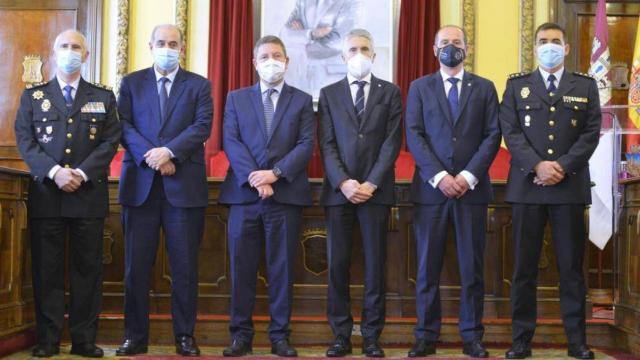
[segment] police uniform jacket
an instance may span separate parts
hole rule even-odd
[[[15,124],[17,146],[32,175],[29,188],[28,209],[30,217],[105,217],[108,213],[108,174],[110,162],[117,150],[121,131],[121,127],[117,116],[115,96],[111,90],[103,86],[80,80],[72,106],[67,108],[58,80],[53,80],[27,88],[22,94]],[[46,176],[55,165],[81,169],[88,178],[75,192],[67,193],[57,187],[54,181]]]
[[[548,92],[541,74],[537,70],[530,73],[512,74],[508,80],[502,102],[499,117],[503,135],[512,157],[506,189],[506,201],[518,203],[539,204],[591,204],[590,179],[588,162],[598,143],[601,124],[601,116],[598,91],[596,81],[585,74],[564,71],[557,90],[553,93]],[[540,161],[558,161],[564,170],[565,176],[561,182],[552,186],[541,186],[533,183],[535,175],[534,168]]]

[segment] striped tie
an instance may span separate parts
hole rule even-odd
[[[66,106],[70,108],[73,104],[73,100],[71,94],[72,89],[73,89],[70,85],[66,85],[64,88],[63,96],[64,96]]]
[[[365,86],[367,82],[365,81],[354,81],[353,83],[357,84],[358,85],[358,89],[356,93],[356,98],[354,106],[355,106],[355,110],[359,123],[362,121],[362,118],[364,114],[365,103],[364,94],[364,86]]]
[[[271,96],[275,93],[277,93],[277,90],[273,88],[269,88],[266,92],[266,96],[264,98],[263,102],[264,110],[265,124],[268,138],[271,136],[272,128],[272,123],[274,115],[274,106],[273,101]]]

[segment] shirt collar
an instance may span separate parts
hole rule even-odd
[[[70,85],[73,89],[78,90],[78,88],[81,76],[80,78],[80,75],[77,79],[70,83],[65,83],[62,79],[58,78],[57,79],[61,90],[65,90],[63,89],[68,85]]]
[[[261,94],[263,94],[270,88],[272,88],[276,90],[278,94],[281,94],[285,82],[283,81],[281,81],[278,85],[271,87],[267,84],[260,80],[260,88]]]
[[[452,77],[460,80],[460,84],[462,82],[464,73],[464,68],[461,69],[456,75],[452,76],[451,76],[444,72],[442,68],[440,69],[440,73],[442,77],[444,82],[448,81],[446,80]]]
[[[352,85],[354,81],[364,81],[368,84],[371,84],[372,73],[370,71],[364,78],[360,79],[358,79],[353,76],[349,73],[347,73],[347,78],[349,86],[350,85]]]
[[[171,83],[173,83],[178,71],[180,67],[178,66],[172,71],[166,75],[161,74],[156,68],[154,64],[154,70],[156,77],[156,82],[159,82],[162,77],[164,77],[168,78]]]
[[[539,71],[543,78],[545,85],[548,85],[548,80],[547,82],[548,76],[552,74],[544,70],[540,67],[538,67]],[[559,83],[564,71],[564,67],[562,67],[554,73],[556,80]]]

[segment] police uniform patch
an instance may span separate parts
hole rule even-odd
[[[45,99],[42,101],[41,108],[43,112],[47,112],[49,111],[51,107],[51,102],[47,99]]]
[[[42,90],[38,90],[34,92],[33,93],[32,95],[33,99],[38,100],[42,99],[44,96],[44,92]]]
[[[530,91],[529,87],[523,87],[521,90],[520,94],[522,98],[522,99],[526,99],[530,95]]]
[[[512,80],[511,79],[519,78],[525,76],[529,74],[528,72],[520,72],[518,73],[509,74],[508,79]]]
[[[573,74],[584,77],[591,79],[592,79],[594,78],[590,75],[586,73],[578,72],[573,72]]]

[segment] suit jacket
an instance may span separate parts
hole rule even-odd
[[[501,140],[498,119],[499,106],[495,87],[492,82],[469,72],[465,72],[462,79],[459,103],[460,113],[457,119],[453,119],[445,93],[443,80],[440,71],[413,81],[408,94],[406,120],[406,132],[407,144],[416,162],[416,169],[411,188],[411,196],[414,202],[422,204],[440,204],[448,199],[438,188],[433,188],[428,181],[443,170],[454,176],[465,170],[474,175],[479,181],[474,190],[470,190],[460,199],[463,203],[476,204],[485,204],[492,200],[493,195],[488,170],[497,152]]]
[[[227,175],[222,185],[219,201],[227,205],[252,203],[259,199],[257,190],[251,187],[248,182],[248,177],[251,172],[258,170],[269,170],[277,167],[282,171],[282,175],[272,186],[274,190],[273,199],[279,203],[302,206],[308,206],[312,204],[310,187],[306,170],[312,153],[315,134],[315,123],[311,96],[285,83],[279,96],[272,124],[272,134],[268,138],[265,125],[262,96],[259,82],[253,86],[237,90],[229,93],[226,100],[223,129],[223,145],[230,164]]]
[[[347,78],[323,88],[320,93],[319,105],[320,121],[320,134],[319,139],[325,173],[321,200],[322,204],[328,206],[344,204],[349,202],[338,187],[344,180],[353,179],[363,182],[368,181],[378,186],[369,202],[390,205],[394,203],[395,161],[399,153],[401,142],[401,130],[402,102],[399,89],[396,85],[372,76],[369,93],[362,122],[359,124],[355,111],[353,100]]]
[[[108,213],[108,177],[109,165],[117,149],[121,132],[121,127],[117,117],[115,97],[111,90],[101,85],[89,83],[81,79],[71,109],[67,108],[58,80],[55,78],[48,82],[25,90],[22,95],[15,123],[15,130],[17,146],[32,175],[29,190],[28,208],[30,217],[105,217]],[[53,180],[46,176],[55,165],[81,169],[88,178],[75,192],[67,193],[59,189]]]
[[[507,146],[512,156],[506,191],[506,201],[519,203],[542,204],[564,204],[568,203],[587,204],[591,203],[590,177],[588,161],[598,144],[601,124],[601,115],[598,91],[596,81],[587,75],[564,71],[557,90],[553,96],[549,95],[540,72],[536,70],[530,73],[513,74],[508,81],[500,110],[500,122]],[[540,186],[532,183],[535,176],[534,167],[542,160],[557,161],[565,172],[565,178],[559,183],[553,186]]]
[[[158,91],[154,68],[150,67],[133,73],[122,79],[118,101],[120,117],[123,125],[122,143],[126,150],[122,165],[119,192],[120,203],[129,206],[140,206],[147,199],[156,172],[147,166],[143,155],[149,150],[158,147],[168,147],[173,153],[176,172],[173,176],[163,176],[163,185],[167,199],[174,207],[205,207],[208,203],[208,194],[204,154],[204,143],[210,135],[213,112],[210,81],[198,75],[179,68],[172,85],[166,105],[166,119],[161,119]]]

